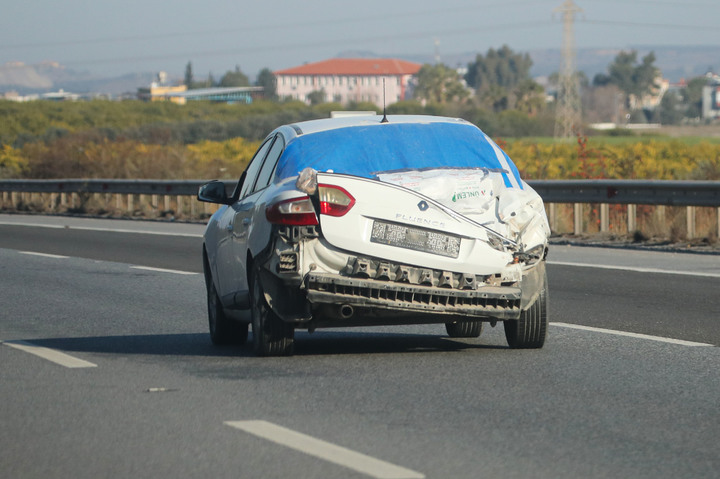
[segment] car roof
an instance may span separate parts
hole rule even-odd
[[[329,118],[299,122],[288,125],[293,129],[298,136],[342,128],[367,126],[381,123],[384,117],[381,115],[358,115],[356,116],[346,116],[334,118]],[[462,119],[438,116],[422,115],[387,115],[387,122],[397,124],[419,124],[442,123],[453,123],[469,125],[472,124]]]
[[[285,148],[278,161],[275,173],[278,180],[296,176],[306,168],[355,176],[376,179],[381,175],[393,172],[438,169],[483,169],[501,172],[509,185],[520,184],[519,172],[508,156],[486,135],[473,124],[461,119],[431,116],[390,116],[385,123],[380,115],[359,117],[327,119],[295,123],[281,128],[287,140]]]

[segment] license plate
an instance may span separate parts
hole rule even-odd
[[[454,258],[459,257],[460,241],[460,237],[431,230],[393,223],[374,220],[371,235],[371,242],[389,245]]]

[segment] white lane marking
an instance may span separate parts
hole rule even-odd
[[[657,268],[632,267],[628,266],[604,265],[569,262],[555,261],[548,261],[548,264],[554,265],[567,266],[584,267],[604,269],[649,273],[668,274],[707,277],[711,277],[720,278],[720,273],[703,272],[683,271],[669,270]]]
[[[142,266],[132,266],[129,268],[133,269],[144,270],[156,272],[170,273],[174,274],[187,275],[196,275],[200,273],[177,270],[159,268]]]
[[[17,340],[13,340],[9,341],[1,341],[5,344],[9,346],[37,356],[57,364],[69,368],[84,368],[97,367],[97,365],[55,350],[35,345],[25,341]]]
[[[601,333],[649,340],[686,346],[695,347],[713,347],[713,344],[695,342],[675,339],[649,335],[592,327],[565,323],[557,322],[551,322],[550,325],[555,326]]]
[[[226,421],[225,424],[262,438],[324,460],[356,471],[378,479],[421,479],[425,477],[423,474],[398,466],[301,433],[277,425],[263,420],[249,420],[245,421]]]
[[[4,222],[0,221],[0,225],[5,226],[14,226],[35,227],[55,229],[68,229],[90,231],[125,233],[142,234],[168,236],[193,237],[202,238],[203,234],[187,233],[159,232],[155,231],[146,231],[133,229],[111,228],[77,226],[63,225],[40,224],[13,222]]]
[[[68,259],[69,257],[67,256],[50,254],[37,252],[27,251],[19,251],[20,254],[30,255],[44,257],[49,258],[64,259]]]

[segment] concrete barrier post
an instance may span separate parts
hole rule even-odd
[[[686,209],[687,238],[690,239],[695,238],[696,234],[696,207],[692,206],[687,206]]]
[[[574,203],[574,226],[573,230],[575,235],[581,235],[583,232],[583,203]]]
[[[550,228],[553,232],[557,231],[556,205],[555,203],[551,203],[547,205],[548,207],[547,215],[548,215],[549,224]]]
[[[633,204],[627,204],[627,226],[628,234],[633,234],[637,229],[637,205]]]
[[[605,203],[600,205],[600,232],[609,232],[609,204]]]

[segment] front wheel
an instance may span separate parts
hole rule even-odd
[[[246,342],[248,334],[248,324],[235,321],[227,317],[224,311],[217,292],[211,277],[206,279],[207,285],[207,295],[208,317],[210,336],[212,343],[216,345],[223,345],[232,344],[241,345]]]
[[[291,356],[294,351],[294,326],[283,321],[267,304],[258,273],[255,269],[251,285],[252,291],[251,306],[253,337],[253,342],[255,353],[260,356]]]
[[[545,276],[541,291],[536,300],[527,310],[521,312],[521,317],[517,320],[508,320],[504,321],[504,329],[509,348],[520,349],[542,348],[544,344],[547,334],[548,320],[548,303],[547,280]]]

